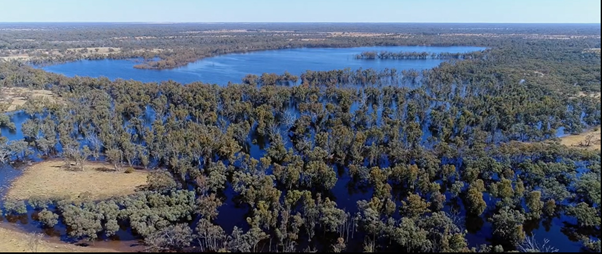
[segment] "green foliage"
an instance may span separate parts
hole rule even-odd
[[[58,223],[59,215],[56,214],[51,211],[44,209],[38,215],[38,219],[44,226],[52,228],[53,227]]]
[[[409,194],[407,201],[402,201],[402,205],[400,209],[402,210],[404,215],[413,218],[415,218],[429,211],[428,207],[430,206],[430,202],[427,202],[423,200],[420,196],[420,195],[413,194]]]
[[[602,193],[600,173],[589,172],[584,174],[575,182],[577,195],[582,196],[583,200],[590,204],[594,204],[601,205],[601,197]]]
[[[576,217],[578,222],[580,226],[600,226],[601,221],[600,216],[600,208],[598,207],[597,209],[588,205],[587,203],[582,202],[574,206],[567,208],[567,212],[571,215]]]
[[[28,201],[29,205],[35,209],[46,209],[52,202],[50,199],[43,196],[32,196]]]
[[[477,187],[470,187],[467,192],[466,197],[468,202],[467,207],[471,213],[475,214],[476,215],[480,215],[484,212],[487,207],[487,203],[484,201],[482,192],[478,191]]]
[[[4,213],[8,215],[11,214],[15,214],[15,215],[28,213],[27,212],[27,210],[25,202],[21,200],[10,200],[10,199],[4,201]]]
[[[494,236],[496,236],[506,240],[515,245],[519,243],[524,240],[525,236],[525,232],[523,230],[523,224],[525,220],[525,216],[519,211],[505,206],[502,208],[490,218],[494,228]]]
[[[148,173],[147,179],[147,184],[144,188],[153,191],[161,191],[173,189],[177,187],[177,183],[169,172],[164,170],[156,170]]]
[[[549,200],[545,202],[543,210],[548,216],[553,216],[556,210],[556,204],[554,199],[549,199]]]
[[[544,207],[544,202],[541,201],[541,192],[539,191],[531,191],[527,196],[526,201],[527,207],[528,207],[530,211],[528,214],[531,218],[539,219],[541,213]]]

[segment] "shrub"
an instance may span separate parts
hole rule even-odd
[[[27,213],[27,209],[24,201],[20,200],[6,200],[4,204],[4,209],[6,214],[23,214]]]
[[[58,222],[58,220],[59,216],[51,211],[45,209],[39,213],[38,216],[38,220],[45,226],[50,227],[54,227]]]

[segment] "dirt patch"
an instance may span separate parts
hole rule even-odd
[[[37,196],[50,198],[55,197],[69,197],[75,200],[82,194],[93,200],[97,200],[126,195],[134,193],[137,186],[146,184],[148,171],[135,171],[131,173],[115,172],[105,172],[95,169],[100,168],[111,168],[110,164],[97,162],[86,162],[84,166],[84,171],[75,171],[64,169],[65,161],[58,159],[38,163],[24,169],[23,175],[14,180],[9,188],[5,197],[6,199],[25,200],[33,196]]]
[[[5,223],[0,223],[0,251],[5,252],[118,252],[115,249],[96,247],[95,246],[83,247],[58,241],[45,236],[37,239],[40,239],[37,241],[32,241],[32,235],[21,231],[17,229],[12,225]],[[38,244],[31,244],[35,242]]]
[[[601,130],[600,126],[597,127],[577,135],[568,135],[559,139],[561,139],[561,144],[565,145],[569,147],[575,147],[590,150],[601,150],[601,140],[600,136],[601,134]]]
[[[9,88],[0,88],[0,112],[8,112],[17,110],[21,106],[25,104],[29,100],[36,98],[40,98],[47,101],[51,103],[55,103],[60,101],[60,99],[50,91],[46,90],[35,90],[26,88],[16,87]]]

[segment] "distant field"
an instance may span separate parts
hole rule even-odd
[[[11,60],[13,59],[18,60],[22,60],[26,61],[36,57],[42,57],[55,56],[59,57],[68,54],[80,53],[83,57],[87,57],[93,55],[101,55],[105,56],[111,53],[120,53],[122,49],[114,47],[91,47],[89,48],[70,48],[63,52],[55,49],[51,49],[49,50],[45,49],[25,50],[12,50],[0,51],[0,60]]]
[[[97,170],[97,168],[112,168],[108,164],[96,162],[85,162],[85,171],[74,171],[66,170],[63,166],[65,162],[61,160],[51,160],[35,164],[25,169],[23,175],[14,180],[6,195],[6,199],[26,200],[33,196],[48,197],[46,198],[70,196],[70,198],[77,199],[79,195],[86,192],[90,192],[90,198],[95,200],[124,195],[132,194],[137,186],[146,184],[147,172],[137,171],[128,174],[121,172],[105,172]]]

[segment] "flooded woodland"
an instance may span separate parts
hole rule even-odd
[[[586,49],[600,47],[600,27],[556,25],[509,25],[510,32],[491,25],[469,34],[456,34],[452,28],[413,24],[382,26],[380,34],[370,27],[348,27],[341,24],[318,28],[296,24],[265,25],[241,24],[243,31],[233,32],[227,23],[220,31],[208,24],[201,29],[189,24],[163,26],[141,25],[105,25],[106,34],[89,27],[91,39],[73,43],[55,43],[56,52],[43,55],[39,52],[55,40],[76,40],[80,27],[53,27],[58,39],[43,30],[11,30],[0,23],[0,35],[10,43],[0,49],[6,56],[20,51],[28,60],[0,60],[0,142],[1,230],[15,230],[26,236],[42,232],[44,240],[88,249],[134,251],[346,252],[351,251],[497,252],[506,251],[600,251],[600,53]],[[110,53],[91,50],[101,39],[106,47],[120,48]],[[124,39],[114,35],[141,33]],[[40,40],[34,44],[21,38]],[[170,35],[173,44],[164,44]]]

